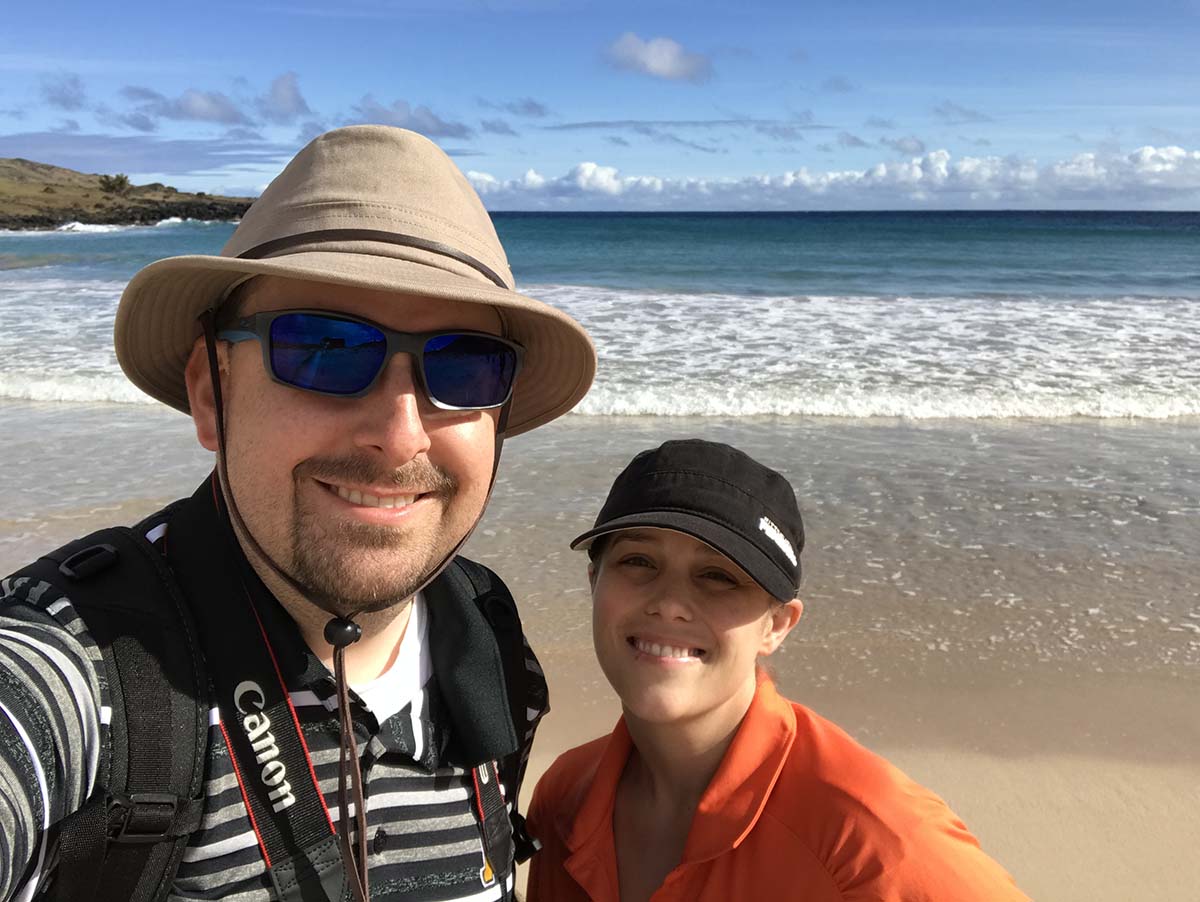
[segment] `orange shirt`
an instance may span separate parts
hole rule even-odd
[[[856,742],[837,726],[779,695],[769,680],[763,680],[717,771],[700,800],[680,862],[653,896],[653,901],[803,900],[807,902],[1011,902],[1028,899],[1000,866],[981,851],[977,840],[941,799]],[[537,784],[529,813],[529,828],[544,846],[531,860],[527,894],[528,902],[617,901],[619,893],[612,823],[617,784],[633,745],[623,718],[611,734],[562,754]]]

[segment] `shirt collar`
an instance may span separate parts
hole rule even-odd
[[[381,723],[419,698],[425,685],[432,674],[432,663],[428,652],[427,629],[427,618],[423,593],[418,592],[411,602],[409,617],[395,660],[386,671],[370,682],[352,688]]]
[[[786,762],[796,737],[796,719],[791,704],[779,695],[771,681],[764,676],[759,679],[753,699],[714,776],[701,796],[686,842],[681,864],[705,861],[737,847],[754,827]],[[572,854],[566,862],[567,869],[583,887],[601,878],[595,871],[607,868],[606,860],[615,855],[612,843],[612,818],[617,787],[632,748],[632,741],[623,716],[609,737],[594,771],[579,778],[589,786],[576,810],[573,823],[561,822],[555,826]],[[615,856],[610,865],[615,869]]]
[[[716,773],[701,797],[683,853],[683,862],[697,862],[710,859],[738,846],[754,827],[786,762],[796,737],[796,719],[791,704],[780,696],[769,678],[761,676],[753,700]]]

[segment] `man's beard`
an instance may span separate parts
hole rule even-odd
[[[291,529],[291,576],[312,593],[310,600],[334,615],[344,617],[382,610],[404,601],[418,591],[464,536],[469,526],[459,535],[446,535],[451,524],[445,519],[413,534],[403,528],[362,523],[339,523],[334,527],[318,513],[305,510],[298,492],[294,494],[294,508]],[[396,469],[383,469],[366,456],[349,455],[340,457],[310,458],[293,469],[294,484],[298,486],[302,480],[382,486],[389,484],[440,499],[444,515],[458,491],[456,479],[424,459],[415,459]]]

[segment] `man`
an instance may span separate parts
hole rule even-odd
[[[594,349],[582,328],[562,312],[515,293],[505,255],[482,204],[461,174],[434,144],[403,130],[364,125],[328,132],[305,147],[252,207],[220,255],[159,260],[136,275],[122,297],[114,330],[118,358],[129,379],[154,397],[192,415],[200,444],[216,453],[216,470],[196,493],[138,526],[161,577],[133,584],[139,550],[85,542],[0,585],[0,899],[31,899],[40,883],[64,899],[99,888],[124,898],[501,899],[513,891],[512,860],[521,820],[510,822],[532,733],[546,706],[546,687],[501,583],[487,570],[456,557],[487,504],[504,437],[534,428],[569,410],[588,390],[595,368]],[[196,709],[207,724],[196,801],[153,791],[160,777],[142,749],[158,743],[164,771],[179,771],[178,747]],[[177,602],[184,640],[140,627]],[[211,698],[179,698],[186,677],[212,685]],[[168,687],[151,700],[153,672],[169,672]],[[139,793],[111,789],[138,771]],[[158,605],[133,618],[110,610],[147,604]],[[143,839],[157,851],[132,857]]]

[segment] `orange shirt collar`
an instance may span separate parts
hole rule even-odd
[[[708,860],[737,847],[742,842],[757,821],[784,766],[796,736],[796,720],[791,704],[777,693],[771,680],[761,675],[753,700],[718,768],[700,800],[684,850],[683,864]],[[633,744],[622,716],[611,734],[569,831],[562,838],[571,852],[565,867],[582,887],[615,882],[616,864],[612,833],[612,820],[616,789]]]
[[[755,696],[716,773],[701,797],[684,850],[684,863],[709,860],[738,846],[755,825],[785,764],[796,736],[795,714],[789,702],[779,696],[769,678],[760,676]]]

